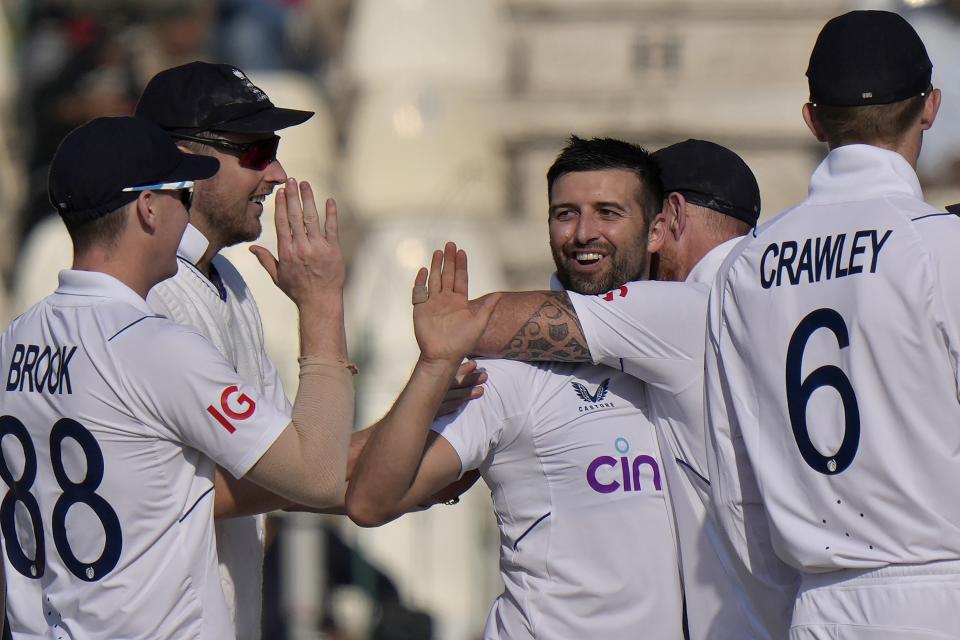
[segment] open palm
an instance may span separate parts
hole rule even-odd
[[[414,305],[413,318],[416,338],[421,351],[421,357],[428,360],[460,360],[470,351],[485,328],[499,296],[490,296],[479,306],[468,304],[468,285],[467,254],[462,250],[458,250],[455,243],[448,242],[442,251],[438,250],[433,253],[430,269],[421,268],[416,277],[415,286],[427,286],[428,298],[426,302]]]

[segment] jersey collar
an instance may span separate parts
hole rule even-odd
[[[709,283],[714,280],[721,265],[736,244],[744,239],[740,236],[728,240],[716,246],[705,254],[689,273],[685,282],[698,283]]]
[[[197,261],[203,256],[209,246],[209,242],[205,236],[192,224],[188,223],[185,230],[178,248],[178,256],[186,260],[191,264],[196,265]]]
[[[862,200],[894,195],[905,195],[923,199],[922,191],[916,173],[903,156],[896,152],[868,145],[858,144],[839,147],[830,152],[814,173],[810,181],[810,194],[807,202],[812,204]]]
[[[97,297],[108,298],[126,303],[150,315],[154,313],[150,308],[145,300],[134,291],[113,276],[100,272],[76,270],[64,270],[59,272],[59,285],[55,293],[60,296],[81,297]]]

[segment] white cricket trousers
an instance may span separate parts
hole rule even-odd
[[[942,561],[919,565],[896,565],[870,570],[848,570],[803,576],[794,609],[789,638],[797,640],[960,640],[960,561]]]

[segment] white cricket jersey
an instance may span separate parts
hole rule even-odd
[[[235,634],[220,585],[212,522],[214,463],[239,478],[246,474],[288,424],[288,417],[267,402],[253,385],[243,380],[203,335],[156,315],[136,293],[105,273],[62,271],[59,289],[16,319],[0,338],[0,360],[4,367],[6,386],[0,400],[4,505],[0,510],[11,627],[15,638],[161,638],[222,639]]]
[[[219,254],[213,258],[212,282],[194,266],[208,248],[208,240],[194,227],[188,224],[178,250],[178,273],[152,288],[147,299],[152,309],[174,321],[191,326],[207,337],[241,377],[253,384],[266,401],[290,415],[291,407],[283,391],[277,370],[265,351],[262,325],[256,302],[241,275],[226,258]],[[262,601],[263,527],[265,516],[259,515],[216,520],[215,524],[216,542],[224,594],[240,640],[258,640],[260,636]]]
[[[433,427],[457,450],[463,470],[478,469],[491,491],[501,537],[500,566],[505,589],[495,602],[486,625],[485,639],[569,640],[579,638],[632,639],[646,637],[668,640],[682,638],[682,605],[678,566],[659,454],[652,427],[641,411],[636,381],[622,373],[588,365],[558,364],[552,366],[483,359],[481,365],[489,374],[484,395],[468,404],[458,413],[440,418]]]
[[[733,251],[719,274],[711,294],[707,375],[717,378],[708,388],[708,422],[716,441],[719,479],[713,486],[723,524],[745,555],[754,532],[743,520],[741,504],[763,501],[777,555],[804,573],[960,559],[960,502],[956,497],[955,479],[960,478],[960,403],[958,399],[958,359],[960,347],[960,219],[925,205],[914,170],[899,154],[866,145],[850,145],[833,150],[813,174],[808,199],[768,223]],[[753,486],[741,486],[743,472],[733,468],[747,456],[757,480]]]
[[[700,260],[684,282],[636,281],[602,295],[585,295],[567,291],[583,329],[593,362],[621,370],[639,379],[649,418],[656,426],[676,524],[691,640],[740,638],[779,639],[785,635],[796,590],[796,578],[784,570],[770,551],[771,567],[752,573],[742,567],[709,512],[711,508],[710,486],[703,414],[703,369],[705,324],[709,287],[720,265],[739,239],[734,239],[712,249]]]

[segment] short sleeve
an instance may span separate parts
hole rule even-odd
[[[279,375],[279,371],[264,349],[260,348],[264,385],[264,394],[269,402],[275,406],[283,409],[289,413],[292,412],[292,406],[285,392]]]
[[[960,280],[957,276],[960,271],[960,253],[956,250],[960,242],[960,219],[952,213],[920,217],[915,223],[915,228],[922,239],[930,261],[932,281],[933,312],[945,338],[950,354],[957,384],[958,399],[960,396]]]
[[[508,445],[513,441],[522,425],[528,410],[522,405],[529,404],[522,401],[516,390],[522,387],[517,374],[526,369],[534,372],[536,368],[528,364],[492,360],[488,361],[480,360],[480,368],[486,370],[489,377],[484,386],[484,394],[479,398],[469,401],[460,411],[438,418],[431,427],[452,445],[461,460],[461,475],[469,470],[480,468],[491,455]]]
[[[131,404],[130,408],[142,422],[155,430],[160,436],[199,450],[238,478],[246,474],[272,444],[290,421],[290,416],[242,378],[207,339],[191,328],[160,318],[150,322],[143,322],[117,336],[110,344]]]
[[[567,292],[575,309],[594,363],[614,367],[666,390],[675,392],[687,386],[691,377],[700,375],[708,286],[700,283],[636,281],[602,295],[585,295]]]

